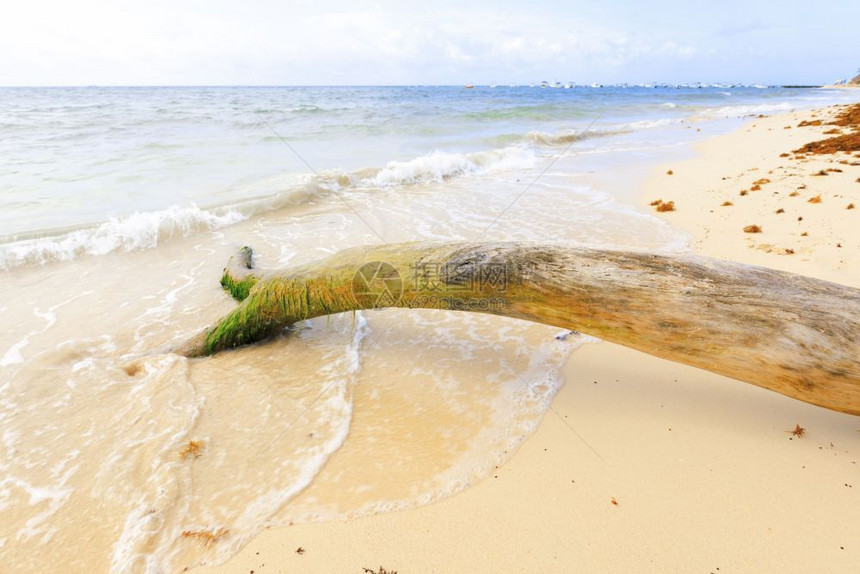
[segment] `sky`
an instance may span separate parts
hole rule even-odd
[[[701,82],[733,82],[779,84],[820,84],[854,76],[860,65],[860,1],[852,0],[674,0],[529,1],[487,0],[366,1],[236,0],[18,0],[5,3],[0,21],[0,85],[361,85],[535,83],[543,80],[580,83]]]

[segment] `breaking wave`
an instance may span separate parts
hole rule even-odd
[[[581,130],[568,129],[555,132],[532,131],[515,137],[515,143],[492,149],[466,153],[436,151],[404,161],[393,161],[380,168],[366,168],[348,172],[333,170],[288,181],[277,177],[260,181],[253,197],[220,207],[201,208],[196,205],[172,206],[162,210],[118,216],[90,227],[32,234],[28,237],[12,236],[0,237],[0,271],[20,266],[70,260],[83,256],[103,255],[112,252],[154,248],[166,240],[226,227],[260,214],[304,203],[336,193],[385,189],[444,182],[463,177],[479,177],[508,171],[525,170],[535,167],[547,153],[541,149],[570,145],[581,140],[622,134],[685,122],[682,116],[637,121]],[[729,106],[701,109],[686,120],[711,120],[785,111],[796,108],[796,104],[781,102],[770,104]]]
[[[371,177],[360,180],[359,185],[363,187],[373,186],[382,187],[389,187],[446,181],[455,178],[470,175],[481,175],[508,170],[525,169],[535,166],[537,159],[535,152],[527,147],[515,145],[493,150],[463,154],[438,151],[403,162],[389,162],[386,166]]]
[[[782,103],[749,105],[727,106],[707,109],[695,114],[694,119],[701,120],[709,120],[731,118],[740,118],[751,115],[768,114],[791,111],[799,107],[797,103],[781,102]]]
[[[594,128],[583,130],[564,130],[553,133],[537,131],[526,133],[526,141],[539,146],[560,146],[583,140],[617,135],[679,123],[681,119],[675,118],[664,118],[655,120],[644,120],[600,128]]]
[[[406,161],[391,162],[381,169],[366,168],[347,173],[334,170],[313,176],[278,191],[226,206],[205,209],[193,204],[185,206],[173,206],[160,210],[113,217],[98,225],[71,230],[49,231],[40,236],[0,238],[0,270],[59,261],[67,261],[84,256],[96,256],[118,251],[131,251],[154,248],[164,241],[229,226],[259,214],[305,203],[313,199],[352,190],[387,189],[418,184],[441,182],[464,176],[478,176],[508,170],[527,169],[537,162],[537,154],[527,146],[516,145],[498,149],[464,154],[438,151]]]
[[[79,229],[52,236],[26,239],[0,245],[0,270],[25,265],[70,260],[83,255],[101,255],[116,251],[129,251],[155,247],[163,240],[177,236],[186,236],[195,232],[215,229],[233,224],[246,218],[242,213],[228,208],[221,212],[204,210],[194,205],[184,207],[172,206],[164,210],[149,212],[138,212],[122,217],[115,217],[95,227]]]

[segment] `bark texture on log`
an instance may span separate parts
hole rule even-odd
[[[231,284],[251,283],[248,290],[233,294],[244,301],[232,312],[177,351],[187,356],[203,356],[265,339],[297,321],[340,312],[378,307],[437,308],[497,314],[579,331],[650,354],[732,377],[829,409],[860,415],[860,290],[790,273],[694,256],[665,256],[653,254],[511,243],[413,243],[348,249],[321,261],[266,277],[251,270],[251,252],[224,271]]]

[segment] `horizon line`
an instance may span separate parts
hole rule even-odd
[[[450,87],[461,88],[468,87],[479,88],[542,87],[542,83],[549,87],[570,84],[577,88],[582,87],[592,88],[596,84],[600,87],[693,87],[699,85],[711,87],[727,84],[740,87],[752,87],[757,86],[791,88],[817,88],[832,85],[824,83],[809,84],[805,83],[764,83],[728,82],[724,81],[710,82],[703,81],[689,82],[612,82],[608,83],[596,82],[591,83],[551,82],[542,81],[525,83],[436,83],[418,84],[414,83],[392,84],[227,84],[30,84],[0,84],[0,89],[65,88],[393,88],[416,87]]]

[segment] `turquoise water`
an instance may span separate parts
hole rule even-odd
[[[308,199],[300,191],[312,175],[374,174],[391,162],[406,162],[436,152],[446,153],[400,173],[400,179],[376,180],[377,184],[393,185],[443,179],[490,168],[494,161],[530,167],[529,155],[552,156],[555,146],[570,144],[570,136],[588,128],[591,135],[647,130],[691,118],[708,119],[734,118],[838,101],[843,93],[819,90],[736,88],[677,89],[669,88],[604,88],[542,89],[538,87],[508,87],[464,89],[460,87],[322,87],[318,88],[240,87],[222,88],[170,87],[158,88],[0,88],[0,244],[99,223],[140,213],[153,213],[150,225],[165,218],[184,229],[227,225],[256,211],[242,204],[260,198],[280,198],[276,205]],[[453,156],[506,149],[500,156],[476,167],[460,165]]]

